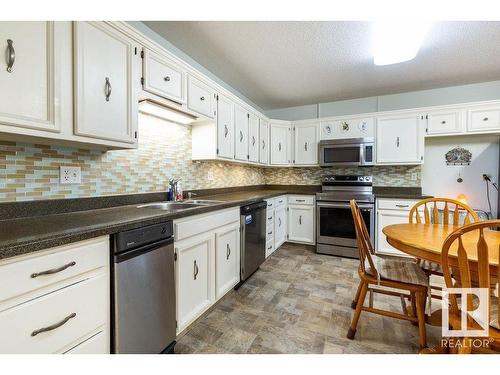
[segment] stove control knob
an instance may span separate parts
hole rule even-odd
[[[371,177],[370,176],[366,176],[365,179],[367,181],[371,181]]]
[[[358,179],[359,181],[363,181],[363,177],[361,176],[359,176]]]

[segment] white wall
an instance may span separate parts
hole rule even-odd
[[[425,142],[425,149],[424,164],[422,168],[422,189],[424,194],[446,197],[455,198],[460,194],[465,194],[470,205],[474,208],[489,211],[486,195],[486,185],[482,178],[482,174],[491,175],[492,181],[498,182],[499,155],[499,137],[494,135],[483,135],[481,136],[464,136],[437,138],[427,138]],[[458,146],[464,147],[472,153],[472,161],[470,166],[447,166],[445,160],[445,154],[451,149]],[[497,207],[497,192],[490,184],[490,196],[493,215],[496,215]],[[457,183],[460,171],[463,182]]]

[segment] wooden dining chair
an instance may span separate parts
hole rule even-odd
[[[350,327],[347,334],[347,338],[354,339],[358,322],[362,311],[366,311],[384,316],[405,320],[418,324],[419,330],[419,345],[421,350],[427,346],[425,320],[425,308],[428,289],[428,276],[423,272],[418,264],[409,260],[402,260],[394,257],[383,258],[375,255],[371,240],[360,210],[355,200],[351,200],[350,205],[354,222],[360,263],[358,270],[360,281],[353,303],[355,310]],[[405,310],[401,313],[373,308],[373,293],[399,297],[402,301],[406,298],[412,301],[412,311],[409,315]],[[369,306],[364,306],[365,296],[370,291]],[[383,289],[378,287],[388,287],[392,290]]]
[[[492,350],[500,351],[500,332],[499,317],[500,299],[494,294],[498,283],[498,274],[500,274],[500,264],[491,265],[491,259],[495,259],[498,263],[500,258],[500,245],[489,246],[485,238],[485,234],[489,229],[500,228],[500,219],[469,224],[456,230],[447,237],[442,248],[442,265],[445,282],[448,288],[487,288],[489,292],[488,306],[489,316],[489,332],[488,341],[490,346],[488,350],[470,345],[470,337],[461,337],[462,345],[459,345],[458,353],[470,353],[474,349],[480,352]],[[461,329],[461,312],[459,300],[455,295],[450,295],[450,323],[453,329]],[[469,294],[467,298],[467,329],[479,329],[480,325],[468,313],[478,306],[478,300]],[[467,247],[463,244],[466,240],[464,236],[468,237]]]
[[[418,202],[410,209],[409,216],[409,223],[415,223],[434,224],[460,226],[469,224],[473,222],[478,222],[479,218],[476,212],[469,206],[455,199],[437,197],[425,199]],[[417,259],[420,266],[428,275],[443,276],[442,268],[438,263]],[[432,290],[441,290],[442,288],[431,283],[430,286]],[[441,299],[440,294],[432,294],[432,298]]]

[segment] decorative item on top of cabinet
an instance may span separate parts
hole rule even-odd
[[[166,57],[151,51],[145,48],[142,52],[143,64],[143,80],[142,78],[143,89],[148,92],[179,103],[186,103],[186,86],[187,74],[185,70]]]
[[[426,124],[426,135],[444,135],[462,133],[465,129],[464,122],[465,120],[464,111],[459,109],[447,110],[433,111],[421,116],[421,120]]]
[[[268,164],[269,160],[269,123],[265,120],[260,118],[259,123],[259,137],[260,141],[259,152],[259,162],[262,164]]]
[[[193,76],[188,74],[188,82],[187,101],[187,105],[189,109],[209,118],[214,118],[216,115],[216,110],[215,112],[217,95],[214,89],[207,84],[198,79]]]
[[[235,105],[235,156],[234,156],[236,160],[247,161],[249,160],[249,156],[248,152],[249,150],[248,135],[249,114],[246,109],[238,105]]]
[[[259,137],[259,118],[255,115],[250,113],[248,117],[248,155],[249,155],[248,159],[250,162],[257,163],[259,162],[259,157],[260,151],[259,144],[260,146]]]
[[[288,240],[291,242],[296,242],[310,244],[315,244],[315,227],[314,223],[315,217],[315,213],[314,196],[290,195],[292,196],[288,196]]]
[[[375,119],[370,117],[364,118],[349,118],[336,120],[324,121],[320,123],[320,136],[321,140],[332,139],[365,138],[374,136],[374,129]]]
[[[274,120],[270,124],[270,142],[271,146],[270,157],[270,164],[275,165],[289,165],[291,160],[290,159],[291,127],[290,123],[282,121],[278,122]]]
[[[490,105],[484,105],[468,108],[467,129],[470,132],[480,132],[484,133],[493,132],[500,132],[500,104],[496,104]]]
[[[138,100],[138,66],[134,59],[140,59],[137,46],[126,36],[104,22],[74,22],[74,71],[75,77],[74,84],[75,106],[75,134],[95,138],[134,144],[137,140]]]
[[[309,165],[318,165],[318,141],[319,123],[311,123],[309,124],[298,124],[294,125],[294,144],[292,162],[293,164],[298,166]]]
[[[377,120],[376,133],[376,164],[384,164],[393,165],[400,164],[404,165],[419,164],[423,164],[424,131],[421,121],[421,114],[413,113],[405,114],[379,117]]]
[[[58,71],[61,67],[56,53],[55,38],[54,22],[31,22],[1,21],[0,26],[0,49],[1,53],[0,76],[0,124],[16,127],[30,128],[53,132],[59,132],[61,127],[61,115],[59,106],[61,94]]]

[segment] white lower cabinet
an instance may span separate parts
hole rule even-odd
[[[238,283],[240,279],[240,228],[238,223],[220,229],[215,233],[216,259],[215,269],[216,275],[216,298],[219,299]]]
[[[209,308],[216,301],[239,282],[240,237],[239,222],[239,208],[231,208],[226,210],[217,211],[185,218],[174,220],[174,230],[176,261],[176,269],[177,332],[180,333]]]
[[[315,244],[314,219],[315,221],[314,201],[314,197],[290,196],[288,200],[288,240],[291,242],[295,242],[311,244]]]
[[[409,212],[411,208],[419,200],[413,200],[389,199],[383,198],[385,199],[377,199],[376,206],[376,233],[375,246],[377,253],[402,256],[407,256],[406,254],[394,248],[386,241],[386,237],[382,231],[384,227],[394,224],[401,224],[409,222]]]
[[[180,332],[183,329],[208,308],[214,301],[214,263],[213,258],[215,247],[215,239],[212,232],[195,236],[181,243],[176,244],[176,253],[177,257],[176,266],[177,302],[178,328]]]
[[[110,330],[109,325],[110,309],[109,237],[106,236],[46,250],[36,255],[29,255],[0,262],[0,285],[9,286],[13,282],[22,285],[15,292],[3,293],[0,297],[0,331],[2,335],[0,342],[0,353],[62,353],[74,350],[79,347],[84,353],[110,353]],[[96,340],[88,342],[94,335]],[[23,282],[27,277],[30,282]]]

